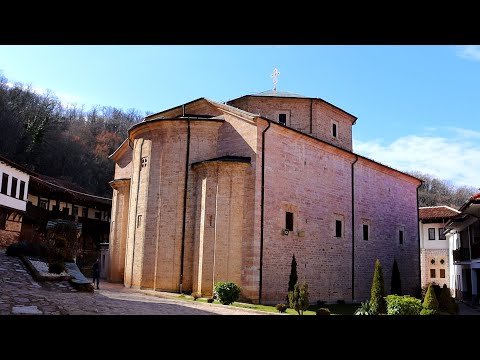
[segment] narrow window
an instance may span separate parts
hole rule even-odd
[[[363,240],[369,240],[369,228],[367,224],[363,224]]]
[[[138,229],[141,225],[142,215],[138,215],[137,218],[137,227]]]
[[[10,196],[16,198],[17,196],[16,197],[17,185],[17,178],[13,177],[12,178],[12,182]]]
[[[45,209],[46,211],[48,204],[48,200],[46,199],[40,199],[39,202],[39,206],[41,209]]]
[[[85,207],[83,208],[82,209],[82,217],[87,218],[88,216],[88,209],[89,208]]]
[[[404,232],[403,230],[399,230],[399,244],[403,244],[404,240]]]
[[[443,234],[444,228],[439,228],[438,230],[439,236],[439,240],[446,240],[446,237],[444,233]]]
[[[72,215],[74,216],[78,216],[78,208],[77,206],[73,206]]]
[[[148,158],[146,157],[142,157],[141,162],[141,166],[142,168],[147,166],[148,160]]]
[[[5,230],[6,225],[7,215],[6,213],[0,213],[0,230]]]
[[[285,229],[291,231],[293,231],[293,213],[291,212],[286,212],[286,225]]]
[[[342,221],[340,220],[335,220],[335,237],[342,237]]]
[[[336,138],[337,136],[337,125],[336,123],[332,123],[332,136]]]
[[[440,269],[440,278],[445,278],[445,269]]]
[[[7,195],[7,188],[9,175],[4,173],[3,174],[2,178],[1,193]]]
[[[286,126],[287,124],[287,114],[283,113],[280,113],[278,116],[279,119],[278,120],[279,124]]]
[[[24,181],[20,181],[20,188],[19,195],[19,199],[24,200],[25,196],[24,197],[25,193],[24,195],[25,189],[25,183]]]
[[[430,269],[430,278],[436,278],[436,273],[435,269]]]
[[[435,228],[428,228],[428,236],[429,240],[435,240]]]
[[[101,219],[101,212],[100,211],[96,211],[95,214],[95,218],[99,220]]]

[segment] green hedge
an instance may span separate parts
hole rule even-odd
[[[422,309],[422,305],[421,300],[407,295],[403,296],[395,295],[389,295],[385,297],[387,304],[387,315],[419,315]]]

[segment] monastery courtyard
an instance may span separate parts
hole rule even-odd
[[[168,294],[150,291],[128,289],[121,284],[116,284],[100,281],[100,289],[93,293],[79,292],[72,288],[67,281],[58,281],[36,282],[19,258],[6,256],[4,250],[0,250],[0,315],[18,314],[59,315],[264,315],[276,314],[229,306],[188,301],[169,298]]]

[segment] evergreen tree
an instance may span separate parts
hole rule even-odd
[[[374,314],[385,314],[387,311],[385,296],[386,296],[383,275],[381,265],[379,260],[377,259],[375,264],[375,268],[371,290],[371,297],[370,301],[371,309]]]
[[[295,256],[293,253],[291,265],[291,269],[288,286],[288,292],[293,291],[294,289],[294,287],[298,280],[297,269],[297,263],[295,257]]]
[[[447,286],[448,285],[444,284],[440,294],[439,301],[439,310],[442,312],[446,312],[454,314],[456,313],[456,305],[452,298],[450,291]]]
[[[309,303],[309,297],[308,286],[306,282],[303,282],[301,287],[299,288],[298,281],[294,286],[294,290],[288,292],[289,304],[291,308],[297,311],[299,315],[303,315],[303,312],[308,309]]]
[[[401,279],[399,270],[398,265],[396,261],[396,259],[394,259],[392,272],[391,283],[391,294],[402,295],[401,284]]]
[[[286,299],[287,304],[289,304],[289,297],[288,293],[293,292],[294,290],[295,284],[296,284],[298,280],[297,269],[297,264],[294,253],[292,257],[291,267],[291,271],[290,273],[288,287]]]
[[[422,305],[423,309],[430,310],[438,310],[439,306],[432,284],[429,285],[429,286]]]

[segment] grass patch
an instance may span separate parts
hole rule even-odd
[[[314,305],[310,305],[308,310],[304,312],[304,315],[315,315],[318,308],[328,308],[332,315],[354,315],[354,313],[360,306],[360,304],[338,304],[325,304],[320,306]],[[235,302],[230,305],[231,306],[275,313],[279,313],[275,306],[264,305],[258,304],[252,304]],[[194,301],[192,296],[182,294],[173,297],[181,300],[190,301]],[[288,308],[284,314],[299,315],[294,309]],[[207,298],[199,298],[195,301],[203,303],[207,303]],[[217,301],[214,301],[213,304],[221,304]]]

